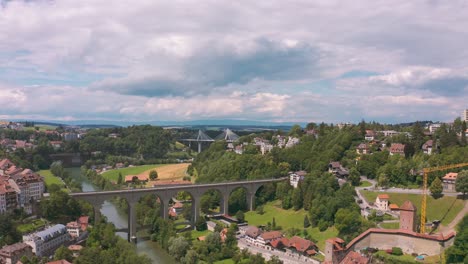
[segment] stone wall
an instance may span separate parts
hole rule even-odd
[[[414,253],[421,254],[434,255],[438,255],[442,253],[445,249],[453,244],[454,236],[444,241],[419,237],[406,234],[395,234],[374,232],[370,232],[370,233],[352,245],[353,250],[358,251],[367,247],[377,248],[383,250],[390,249],[393,247],[400,247],[405,254],[410,254]]]

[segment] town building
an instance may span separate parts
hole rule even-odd
[[[428,128],[430,133],[432,134],[436,132],[441,126],[443,124],[439,123],[432,123],[434,124],[430,124]]]
[[[390,147],[390,155],[399,155],[403,156],[405,155],[404,151],[405,147],[405,145],[400,143],[392,143]]]
[[[431,155],[433,150],[433,140],[429,140],[425,142],[422,146],[422,150],[424,154]]]
[[[290,181],[290,185],[294,187],[295,188],[297,188],[300,181],[303,181],[307,173],[307,172],[302,170],[302,171],[291,172],[289,175]]]
[[[389,210],[389,195],[387,194],[381,194],[376,197],[375,205],[378,209],[382,211],[386,211]]]
[[[370,154],[370,149],[367,143],[362,143],[357,146],[356,151],[357,153],[362,155],[363,154]]]
[[[349,171],[345,168],[342,166],[340,162],[330,162],[329,165],[329,169],[328,171],[338,177],[343,178],[348,176],[349,175]]]
[[[458,173],[450,172],[451,173],[447,173],[442,179],[443,185],[443,191],[450,192],[456,192],[455,186],[456,178],[457,180]]]
[[[299,144],[300,140],[299,138],[289,136],[288,139],[287,144],[286,142],[285,148],[289,148],[294,146],[298,144]]]
[[[246,230],[245,231],[245,237],[247,242],[253,244],[255,244],[256,241],[258,236],[261,234],[261,230],[258,227],[254,226],[248,226]]]
[[[88,228],[88,224],[89,218],[88,216],[81,216],[75,221],[67,223],[67,231],[70,235],[72,238],[76,238],[83,234]]]
[[[15,243],[15,244],[4,246],[4,247],[0,249],[0,263],[5,264],[17,264],[23,256],[27,257],[28,259],[32,257],[33,255],[32,248],[30,245],[23,243]]]
[[[396,135],[397,135],[400,133],[394,130],[383,130],[385,131],[380,131],[378,132],[384,135],[384,137],[390,137]]]
[[[270,232],[265,232],[259,235],[256,240],[256,244],[260,246],[265,246],[272,241],[283,237],[283,234],[279,231],[268,231]]]
[[[461,119],[461,120],[467,122],[468,124],[468,109],[466,109],[462,112]]]
[[[70,235],[68,234],[66,226],[61,224],[57,224],[42,231],[26,235],[23,236],[23,242],[31,246],[33,253],[40,257],[52,255],[56,249],[62,245],[66,245],[71,239]]]

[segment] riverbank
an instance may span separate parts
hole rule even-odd
[[[156,243],[152,241],[148,240],[144,241],[143,240],[139,240],[136,245],[136,249],[138,254],[144,254],[148,256],[152,261],[152,263],[159,264],[176,264],[175,260],[164,250]],[[113,223],[116,229],[120,229],[127,228],[128,224],[127,215],[119,211],[115,205],[108,201],[105,201],[101,207],[101,214],[107,218],[108,222]],[[81,176],[80,168],[69,168],[66,169],[75,180],[81,183],[83,191],[84,192],[98,191],[100,189],[94,185],[86,178]],[[125,239],[127,239],[127,232],[116,232],[116,234]]]

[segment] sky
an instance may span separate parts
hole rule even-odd
[[[362,120],[394,123],[421,120],[453,121],[468,105],[468,1],[421,0],[391,0],[335,1],[331,0],[249,1],[177,1],[137,0],[133,1],[105,0],[30,0],[14,1],[0,0],[0,119],[32,119],[64,121],[83,120],[147,121],[162,120],[180,121],[218,119],[234,119],[276,122],[358,122]]]

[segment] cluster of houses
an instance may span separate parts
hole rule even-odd
[[[260,137],[255,137],[251,144],[259,148],[262,155],[267,154],[265,153],[271,152],[274,147],[283,148],[290,148],[300,143],[300,139],[296,137],[276,135],[271,141]],[[228,143],[228,151],[233,151],[238,154],[243,154],[245,146],[249,145],[249,143],[245,142],[241,144],[236,146],[232,143]],[[277,143],[273,145],[272,141],[277,141]]]
[[[289,238],[285,237],[282,232],[278,231],[265,231],[255,226],[246,226],[242,228],[239,228],[240,232],[245,238],[246,242],[257,247],[263,248],[263,249],[275,251],[275,250],[283,252],[290,256],[304,256],[308,257],[313,256],[317,254],[319,250],[316,244],[309,240],[296,236]]]
[[[44,191],[44,179],[38,174],[29,169],[25,169],[18,167],[8,159],[2,159],[0,162],[0,214],[19,208],[23,208],[26,213],[31,214],[33,210],[33,206],[35,202],[41,199]]]
[[[53,255],[56,249],[57,249],[61,246],[67,246],[72,252],[75,257],[83,247],[77,244],[76,243],[87,237],[88,220],[88,216],[81,216],[75,221],[67,223],[67,225],[58,224],[48,227],[43,230],[37,231],[29,234],[23,235],[21,242],[5,246],[0,249],[0,264],[6,264],[19,263],[20,259],[24,256],[29,259],[33,256],[46,257]]]

